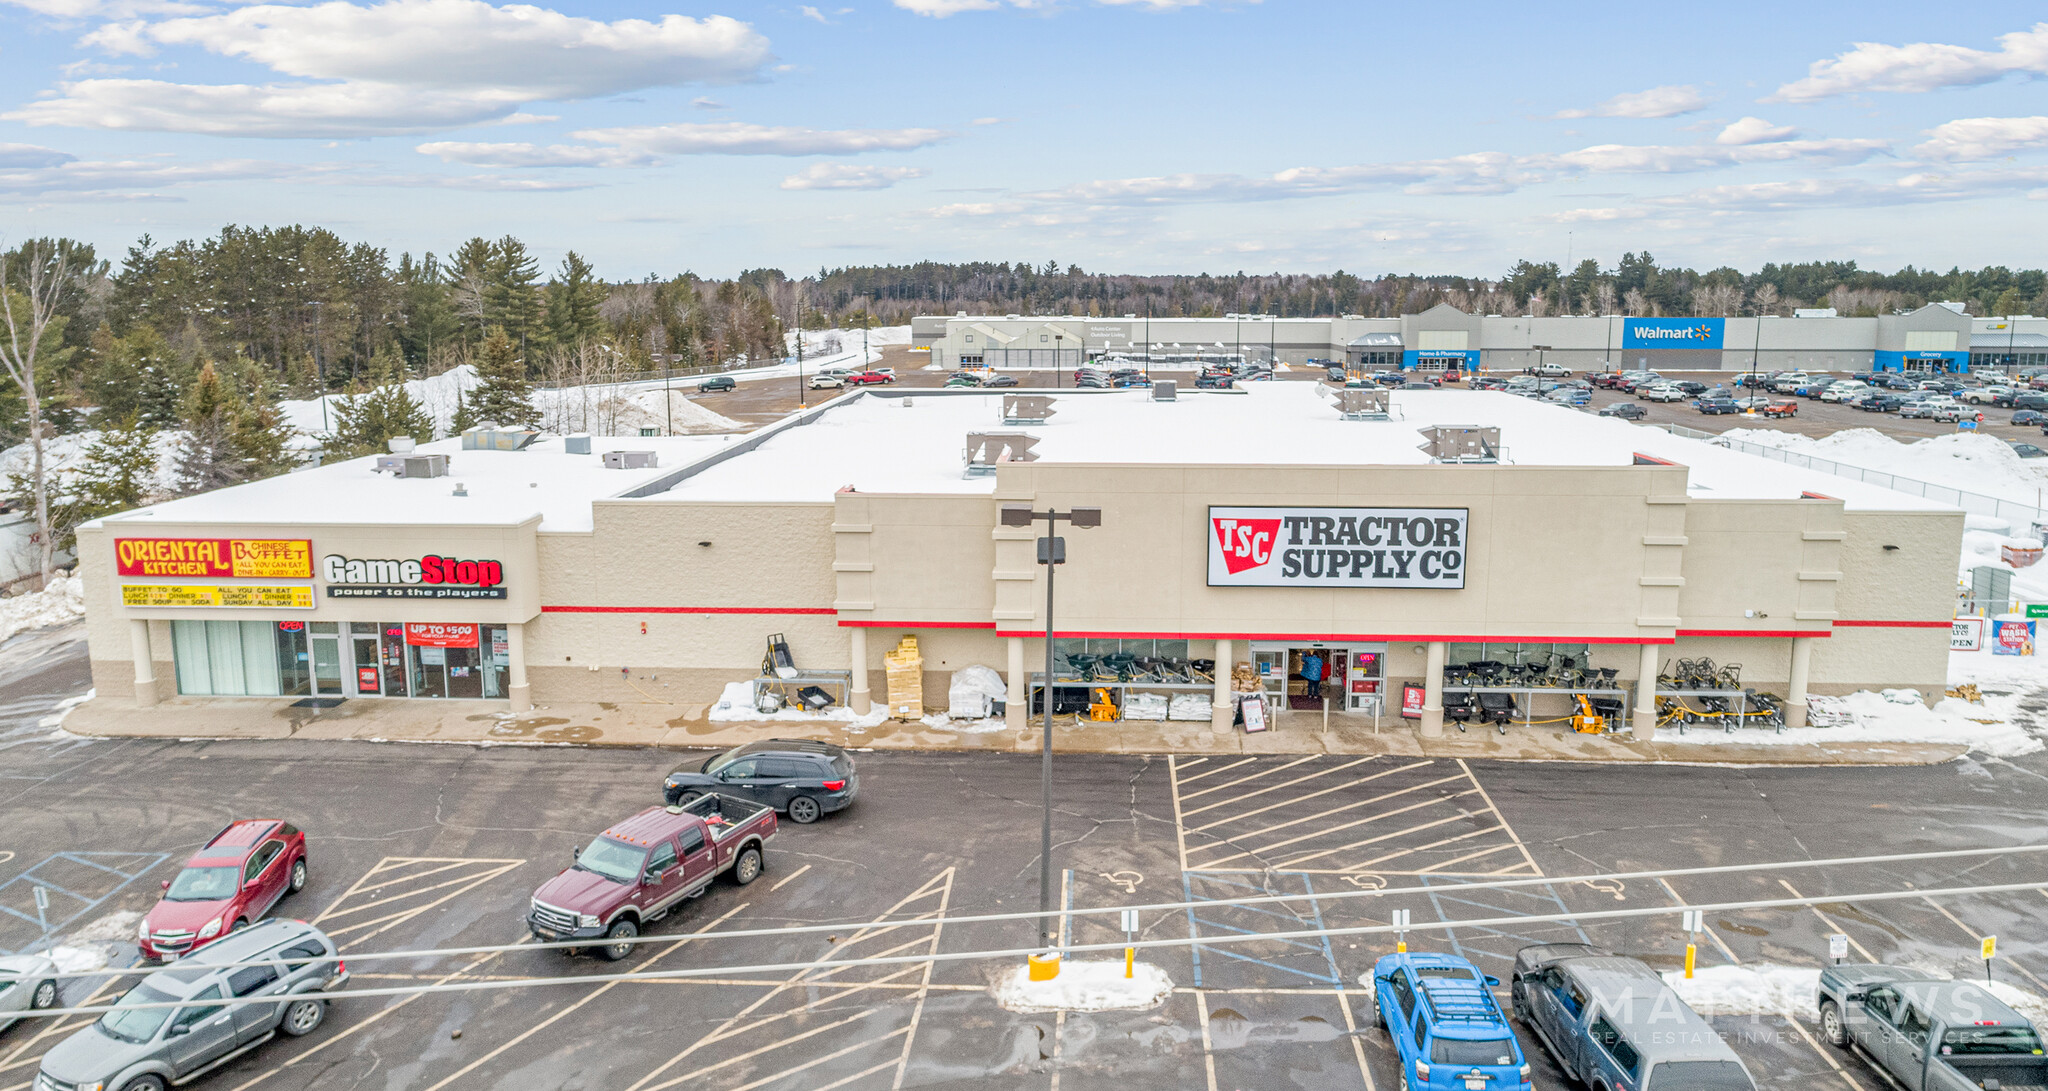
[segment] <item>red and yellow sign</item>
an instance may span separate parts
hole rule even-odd
[[[116,539],[118,575],[182,578],[207,578],[222,577],[268,579],[311,578],[313,573],[310,540],[291,540],[146,538],[131,539]]]
[[[311,609],[315,606],[311,586],[267,586],[124,584],[122,588],[123,606],[130,607],[176,608],[250,608]]]
[[[479,641],[477,624],[447,623],[408,623],[405,628],[405,642],[411,646],[449,648],[477,648]]]

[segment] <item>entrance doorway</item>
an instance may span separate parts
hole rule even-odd
[[[311,622],[309,639],[312,674],[312,693],[317,696],[342,696],[344,692],[342,676],[342,653],[339,622]]]
[[[1322,711],[1326,700],[1331,711],[1374,716],[1381,711],[1384,691],[1385,644],[1290,644],[1253,642],[1251,654],[1267,704],[1276,713],[1288,711]],[[1319,662],[1317,685],[1311,685],[1308,677],[1311,657]]]

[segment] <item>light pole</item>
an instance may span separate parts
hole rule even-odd
[[[1055,534],[1060,519],[1082,529],[1100,527],[1103,513],[1099,507],[1078,507],[1062,512],[1052,509],[1037,512],[1027,505],[1005,505],[1001,510],[1001,524],[1006,527],[1031,527],[1036,520],[1044,519],[1047,533],[1037,539],[1037,561],[1046,567],[1045,668],[1041,696],[1043,706],[1042,765],[1042,827],[1039,911],[1041,940],[1049,954],[1056,942],[1052,895],[1052,727],[1055,677],[1054,578],[1056,566],[1065,563],[1065,539]]]
[[[1758,358],[1760,354],[1760,342],[1763,316],[1759,313],[1755,320],[1756,326],[1749,377],[1745,387],[1745,416],[1754,419],[1756,415],[1755,401],[1756,397]]]
[[[1056,375],[1056,385],[1059,381],[1059,372],[1063,370],[1063,332],[1054,332],[1055,349],[1054,368]]]

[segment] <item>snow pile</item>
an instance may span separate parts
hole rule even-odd
[[[1174,985],[1163,969],[1150,963],[1136,962],[1132,978],[1125,978],[1123,960],[1110,961],[1064,961],[1056,978],[1049,981],[1029,981],[1027,965],[1019,964],[1007,970],[993,983],[991,991],[999,1006],[1016,1013],[1041,1013],[1061,1011],[1094,1012],[1113,1010],[1148,1010],[1162,1005],[1170,995]]]
[[[531,401],[541,415],[541,427],[558,433],[583,432],[604,436],[637,436],[644,427],[671,429],[680,435],[739,430],[745,426],[691,401],[697,377],[534,390]],[[434,422],[436,436],[452,435],[454,418],[469,391],[478,384],[474,366],[465,364],[436,376],[404,382],[405,389]],[[346,395],[329,395],[320,398],[280,402],[286,420],[303,433],[329,434],[337,423],[336,404]],[[419,436],[414,439],[424,442],[436,437]]]
[[[1728,733],[1720,726],[1708,724],[1688,726],[1682,735],[1676,727],[1659,728],[1653,740],[1664,744],[1814,745],[1823,747],[1844,743],[1915,743],[1958,744],[1988,755],[2008,757],[2040,751],[2048,746],[2015,722],[2019,697],[1987,695],[1986,703],[1977,705],[1955,698],[1944,698],[1929,709],[1920,703],[1916,690],[1888,690],[1881,693],[1862,691],[1827,700],[1828,707],[1846,716],[1843,726],[1812,726],[1781,731],[1757,725]]]
[[[989,718],[966,717],[956,718],[946,713],[932,713],[921,718],[920,722],[930,728],[966,734],[977,734],[998,732],[1007,728],[1007,721],[1001,717]]]
[[[45,470],[50,473],[53,490],[62,493],[75,486],[77,476],[85,467],[85,453],[102,433],[95,429],[52,437],[45,444]],[[168,495],[177,490],[176,466],[188,433],[181,431],[162,431],[152,435],[152,448],[156,458],[156,466],[147,490],[153,494]],[[17,475],[25,482],[29,479],[33,462],[33,452],[28,444],[23,443],[0,452],[0,488],[5,488],[10,478]]]
[[[2020,458],[2005,441],[1975,432],[1961,432],[1903,443],[1871,428],[1854,428],[1817,438],[1771,429],[1736,429],[1723,433],[1723,437],[1801,454],[2039,507],[2048,488],[2048,466],[2038,466]]]
[[[63,731],[61,725],[71,712],[81,705],[93,699],[96,694],[96,689],[89,689],[85,693],[65,699],[55,706],[52,712],[42,717],[38,722],[39,727],[53,729],[52,738],[79,738]]]
[[[453,419],[468,391],[477,385],[475,367],[465,364],[435,376],[407,381],[403,385],[411,396],[434,421],[437,436],[450,434]],[[328,395],[311,399],[280,401],[280,408],[286,422],[304,434],[321,434],[330,433],[336,421],[335,406],[345,395]],[[435,437],[419,436],[414,439],[424,442]]]
[[[2009,1006],[2039,1028],[2048,1027],[2048,999],[2004,981],[1994,980],[1980,984],[1992,995]]]
[[[1661,977],[1687,1005],[1703,1015],[1778,1014],[1816,1010],[1820,970],[1759,963],[1754,967],[1725,965],[1696,969],[1694,978],[1686,980],[1682,971],[1665,971]]]
[[[0,599],[0,642],[4,642],[17,633],[50,627],[71,621],[84,616],[83,582],[73,576],[58,576],[46,589]]]
[[[878,725],[888,718],[886,709],[878,706],[865,716],[858,716],[841,704],[816,712],[790,708],[784,708],[772,714],[759,712],[753,702],[753,681],[730,682],[723,689],[719,699],[709,711],[708,719],[715,722],[809,721],[826,720],[843,722],[849,731],[864,731]]]
[[[109,913],[64,938],[62,942],[46,954],[62,973],[88,972],[106,967],[115,958],[123,954],[123,945],[133,942],[142,914],[136,911],[123,910]]]

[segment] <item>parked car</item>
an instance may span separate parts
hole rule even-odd
[[[1702,398],[1695,403],[1695,408],[1704,415],[1714,415],[1733,414],[1740,411],[1733,398]]]
[[[143,918],[138,931],[138,944],[143,958],[156,960],[181,958],[259,920],[285,895],[302,890],[309,877],[304,833],[288,822],[268,819],[232,821],[212,837],[187,862],[175,878],[164,882],[162,900]]]
[[[665,917],[677,904],[706,890],[717,875],[730,871],[735,884],[747,885],[765,869],[764,849],[777,832],[776,816],[769,806],[711,793],[678,805],[651,807],[612,826],[575,854],[573,865],[544,883],[533,896],[526,922],[533,937],[541,942],[598,941],[596,951],[611,962],[628,957],[643,928]]]
[[[831,743],[792,739],[772,739],[743,744],[698,763],[680,765],[665,778],[663,794],[668,803],[686,803],[706,793],[734,795],[767,805],[801,825],[850,805],[856,797],[859,783],[854,761],[847,751]]]
[[[45,1009],[55,1006],[58,999],[57,964],[49,958],[37,955],[0,957],[0,1030],[4,1030],[20,1018],[19,1012]]]
[[[1769,402],[1758,410],[1764,416],[1778,419],[1795,417],[1799,408],[1797,400],[1783,399],[1777,399]]]
[[[1602,407],[1598,410],[1596,415],[1606,417],[1612,417],[1630,420],[1639,420],[1648,416],[1647,410],[1641,406],[1634,403],[1624,402],[1617,402]]]
[[[893,373],[884,371],[880,368],[854,373],[847,376],[844,380],[845,385],[853,386],[892,384],[895,380]]]
[[[1838,402],[1854,393],[1869,389],[1867,384],[1853,380],[1840,380],[1831,384],[1820,392],[1819,399],[1824,402]]]
[[[1426,391],[1435,389],[1435,385],[1427,382],[1406,382],[1395,388],[1406,391],[1421,390]]]
[[[1558,378],[1569,377],[1572,373],[1570,368],[1559,363],[1547,361],[1525,369],[1524,373],[1541,377]]]
[[[1077,380],[1074,384],[1076,388],[1087,389],[1106,389],[1114,387],[1112,381],[1105,376],[1099,375],[1089,375]]]
[[[827,374],[819,374],[811,377],[807,384],[810,389],[838,389],[844,387],[844,382],[838,377]]]
[[[1963,392],[1959,400],[1969,404],[2009,404],[2014,392],[2012,387],[2004,385],[1993,385],[1969,389]],[[2003,398],[2004,402],[1999,401]]]
[[[1331,365],[1326,368],[1326,378],[1331,381],[1336,382],[1342,382],[1346,380],[1347,376],[1344,367]]]
[[[2025,392],[2016,394],[2011,403],[2012,408],[2019,410],[2030,410],[2037,411],[2048,410],[2048,393],[2036,392]]]
[[[879,366],[870,369],[872,372],[886,376],[893,381],[896,376],[896,369],[892,366]]]
[[[35,1091],[159,1091],[188,1082],[243,1055],[280,1033],[296,1038],[310,1033],[323,1023],[329,993],[346,983],[349,975],[331,939],[310,924],[275,919],[251,927],[140,980],[94,1023],[75,1032],[42,1057]],[[275,1002],[227,1005],[224,1000],[274,996]],[[176,1003],[178,1007],[143,1006]]]
[[[1704,383],[1688,380],[1669,381],[1668,385],[1675,387],[1690,396],[1699,396],[1708,392],[1710,388]]]
[[[717,392],[729,392],[736,389],[736,381],[730,376],[713,376],[698,383],[696,389],[699,394]]]
[[[1638,398],[1648,401],[1668,403],[1687,400],[1688,394],[1676,385],[1669,383],[1639,388],[1636,393]]]
[[[1613,388],[1620,379],[1622,373],[1614,371],[1589,373],[1588,378],[1592,385],[1604,389]]]
[[[1958,422],[1964,420],[1981,420],[1983,415],[1981,411],[1953,400],[1944,401],[1931,401],[1927,404],[1933,408],[1930,414],[1931,419],[1944,422]]]
[[[1895,412],[1902,408],[1904,403],[1897,395],[1873,391],[1856,400],[1856,408],[1868,412],[1881,412],[1888,413]]]
[[[2048,451],[2034,444],[2014,441],[2009,441],[2014,453],[2023,459],[2048,457]]]
[[[1794,371],[1775,374],[1767,385],[1769,389],[1782,394],[1794,393],[1796,388],[1811,385],[1815,382],[1815,377],[1803,371]]]
[[[1549,944],[1523,948],[1516,955],[1510,989],[1513,1011],[1573,1079],[1585,1087],[1650,1091],[1670,1088],[1755,1091],[1754,1079],[1712,1025],[1692,1010],[1645,963],[1584,944]]]
[[[1938,404],[1949,401],[1945,395],[1938,395],[1925,391],[1918,391],[1918,398],[1911,395],[1904,396],[1904,403],[1899,412],[1902,419],[1931,419]]]
[[[1235,381],[1229,376],[1200,375],[1194,384],[1197,389],[1230,389]]]
[[[2038,410],[2032,409],[2019,409],[2013,413],[2010,423],[2014,425],[2022,425],[2037,426],[2048,422],[2048,415]]]
[[[1411,1091],[1449,1091],[1480,1087],[1489,1091],[1531,1091],[1531,1074],[1513,1030],[1491,992],[1498,979],[1482,975],[1472,963],[1455,955],[1411,952],[1383,956],[1374,965],[1375,1022],[1392,1039],[1403,1086]]]
[[[2048,1060],[2040,1034],[2031,1023],[1978,983],[1933,978],[1921,971],[1874,964],[1836,964],[1821,970],[1818,1006],[1822,1035],[1835,1047],[1853,1047],[1905,1091],[1965,1091],[1993,1087],[2018,1089],[2048,1086]]]
[[[982,385],[992,388],[1018,387],[1018,381],[1016,377],[1009,375],[995,374],[989,376]]]

